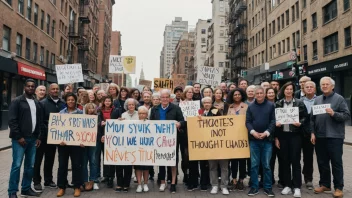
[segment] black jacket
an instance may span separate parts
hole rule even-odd
[[[297,90],[294,94],[294,98],[301,99],[301,90]]]
[[[36,126],[34,132],[32,132],[32,127],[31,112],[30,107],[24,95],[23,95],[16,97],[12,102],[10,106],[9,113],[9,124],[10,132],[9,137],[13,139],[18,140],[22,138],[25,138],[34,137],[38,139],[43,129],[43,110],[42,106],[38,100],[33,97],[36,107]]]
[[[290,131],[293,132],[303,134],[307,130],[309,130],[309,118],[310,118],[305,105],[303,101],[299,99],[295,98],[293,102],[292,108],[293,107],[298,107],[299,109],[299,122],[301,123],[301,127],[297,127],[292,124],[289,125]],[[279,127],[276,127],[276,130],[275,137],[281,137],[279,136],[283,134],[283,126]],[[276,108],[284,108],[284,99],[282,99],[278,101],[276,103]]]
[[[169,106],[167,110],[166,116],[166,120],[174,120],[180,122],[181,126],[181,128],[185,128],[186,126],[186,122],[184,121],[184,117],[182,112],[179,106],[172,103],[169,103]],[[156,106],[151,109],[150,120],[160,120],[160,114],[159,109],[161,108],[161,104],[157,106]]]
[[[103,121],[107,122],[106,121],[104,118],[101,108],[100,109],[99,108],[97,112],[98,118],[98,138],[103,137],[101,136],[105,135],[105,126],[102,126],[101,123]],[[121,117],[122,113],[121,109],[119,108],[113,108],[113,110],[112,110],[110,115],[110,119],[116,119]]]
[[[49,96],[46,98],[39,102],[42,105],[43,109],[43,121],[44,125],[43,126],[43,130],[40,136],[40,140],[42,141],[46,141],[47,139],[48,129],[48,125],[50,114],[51,113],[58,113],[66,107],[66,103],[62,100],[60,98],[56,104],[50,96]]]

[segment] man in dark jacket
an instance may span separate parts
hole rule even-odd
[[[304,76],[300,78],[299,81],[300,86],[300,90],[297,90],[294,95],[294,98],[301,99],[304,95],[305,97],[304,88],[304,84],[309,81],[311,81],[311,78],[306,76]]]
[[[271,172],[270,161],[272,153],[272,143],[274,135],[275,125],[275,107],[273,103],[269,102],[265,99],[265,92],[263,87],[257,86],[255,90],[255,102],[249,105],[246,116],[246,124],[249,134],[250,147],[251,165],[250,175],[252,184],[251,189],[248,194],[249,196],[253,196],[259,193],[258,189],[259,189],[258,175],[260,163],[263,167],[264,184],[263,182],[264,193],[270,196],[274,196],[274,193],[272,191],[272,176]]]
[[[44,169],[44,186],[51,188],[57,188],[56,184],[53,181],[53,177],[52,172],[55,158],[56,150],[57,146],[55,145],[47,144],[48,125],[50,113],[58,113],[65,108],[65,104],[59,97],[59,88],[58,84],[54,83],[49,86],[49,93],[47,97],[40,102],[43,108],[43,117],[44,129],[41,135],[41,147],[37,148],[34,169],[34,174],[33,178],[34,188],[37,192],[42,192],[41,177],[40,173],[41,171],[41,164],[45,154]]]
[[[152,108],[150,116],[150,120],[173,120],[177,121],[176,125],[177,129],[184,128],[186,124],[184,121],[184,117],[182,112],[179,106],[174,104],[170,103],[170,91],[166,89],[160,91],[161,104],[157,106]],[[176,178],[177,174],[178,154],[178,149],[176,149],[176,166],[172,167],[172,177],[171,186],[170,190],[172,194],[176,192]],[[161,166],[159,166],[160,180],[161,180],[160,191],[164,191],[166,187],[165,180],[165,176],[166,174],[165,167]],[[178,143],[181,140],[177,140]]]
[[[200,92],[201,86],[199,83],[194,83],[193,88],[194,88],[193,99],[194,100],[201,100],[202,98],[202,96]]]
[[[35,86],[35,82],[32,78],[25,81],[24,89],[25,93],[12,101],[9,111],[9,119],[10,137],[12,140],[12,152],[13,160],[10,175],[8,193],[10,198],[17,198],[18,185],[19,183],[21,167],[23,160],[25,157],[24,168],[22,183],[21,196],[37,196],[38,194],[31,189],[31,184],[33,173],[33,168],[35,160],[36,148],[39,147],[41,142],[39,137],[42,130],[42,108],[38,101],[34,98]]]

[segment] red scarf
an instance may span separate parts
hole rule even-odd
[[[110,119],[111,117],[111,113],[113,110],[113,108],[109,109],[111,110],[102,109],[103,116],[104,120]]]

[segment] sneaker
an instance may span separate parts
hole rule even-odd
[[[147,184],[144,184],[143,186],[143,190],[144,192],[148,192],[149,190],[149,188]]]
[[[47,183],[46,181],[44,184],[45,187],[50,187],[48,188],[56,189],[57,187],[57,185],[52,181]]]
[[[306,183],[306,186],[308,190],[312,190],[313,188],[313,186],[312,181],[311,183],[310,181]]]
[[[38,192],[42,192],[43,190],[42,186],[39,182],[39,184],[34,184],[34,191]]]
[[[236,187],[236,189],[240,190],[238,191],[243,191],[244,189],[244,185],[243,181],[238,181]]]
[[[282,195],[285,195],[292,194],[292,191],[290,187],[285,187],[281,192]]]
[[[213,186],[211,192],[209,193],[213,194],[217,194],[218,192],[218,186]]]
[[[208,188],[207,187],[206,185],[201,185],[200,190],[200,191],[205,192],[206,192]]]
[[[95,190],[99,190],[99,186],[98,183],[94,183],[93,188]]]
[[[248,196],[254,196],[258,194],[259,194],[259,193],[258,189],[253,188],[252,187],[248,193]]]
[[[115,188],[115,192],[118,193],[122,192],[122,188]]]
[[[136,191],[136,193],[140,193],[144,191],[143,190],[142,185],[138,185]]]
[[[222,188],[222,194],[225,195],[229,195],[229,192],[227,188]]]
[[[159,190],[160,192],[164,192],[166,188],[166,184],[161,184]]]
[[[296,198],[300,198],[301,196],[301,190],[299,188],[295,188],[294,191],[294,195],[292,195]]]
[[[193,189],[193,185],[188,185],[187,190],[190,192],[192,192],[194,188]]]
[[[319,187],[314,189],[314,193],[317,194],[325,192],[331,192],[331,188],[325,187],[326,186],[321,186]]]
[[[9,198],[18,198],[17,193],[11,193],[9,196]]]
[[[275,195],[272,190],[273,189],[264,189],[264,194],[265,194],[269,197],[274,197]]]
[[[176,193],[176,185],[175,184],[171,184],[170,191],[172,194]]]
[[[124,193],[128,193],[129,189],[128,188],[124,188],[123,191]]]
[[[21,193],[21,197],[32,197],[30,196],[35,197],[39,197],[40,195],[41,194],[34,192],[30,187],[30,189],[26,191],[22,191]]]

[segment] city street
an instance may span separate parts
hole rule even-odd
[[[121,193],[117,194],[111,189],[106,188],[104,183],[100,185],[101,189],[97,191],[87,192],[82,193],[81,197],[92,198],[99,197],[103,198],[120,197],[141,197],[146,198],[151,197],[155,198],[162,197],[198,197],[196,198],[205,197],[214,197],[208,192],[201,192],[197,190],[193,192],[188,192],[183,185],[177,185],[177,194],[172,194],[168,191],[164,192],[158,192],[158,187],[156,182],[149,184],[150,192],[138,194],[135,192],[136,188],[136,184],[131,184],[131,190],[127,193]],[[12,162],[11,157],[11,149],[0,151],[0,197],[7,197],[7,191],[10,167]],[[344,158],[345,182],[344,197],[348,198],[352,197],[352,176],[352,146],[344,145],[344,153],[343,160]],[[302,189],[302,197],[307,198],[311,198],[315,197],[318,198],[332,197],[332,194],[327,194],[315,195],[312,191],[308,191],[303,184]],[[57,189],[45,189],[40,197],[49,198],[56,197]],[[243,192],[230,192],[229,196],[242,197],[247,197],[248,188]],[[318,184],[319,176],[316,165],[316,160],[315,162],[314,183],[315,187]],[[279,189],[276,187],[274,187],[274,192],[276,193],[276,197],[294,197],[291,195],[287,195],[285,196],[281,195]],[[73,189],[67,189],[65,197],[73,197]],[[57,165],[56,161],[54,173],[55,181],[56,183]],[[255,197],[261,198],[266,197],[261,190],[260,194]],[[220,193],[218,193],[217,197],[224,196]],[[182,180],[182,175],[180,175],[178,180]],[[19,191],[18,195],[21,193]],[[247,184],[247,178],[246,181]]]

